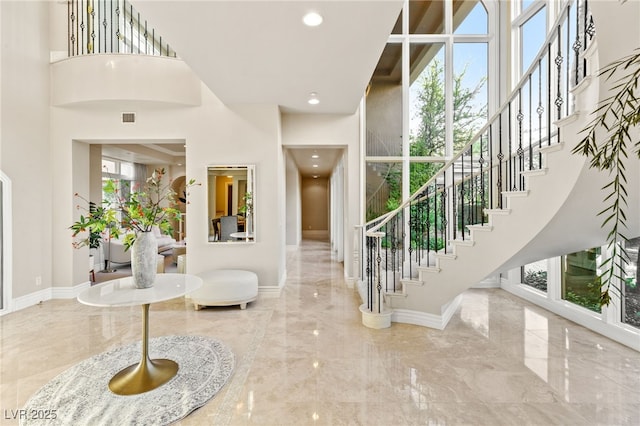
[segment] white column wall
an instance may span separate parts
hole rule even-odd
[[[285,153],[286,161],[286,245],[298,246],[302,240],[301,233],[301,177],[293,158]]]
[[[334,252],[336,260],[340,261],[344,261],[344,224],[347,220],[344,206],[349,204],[345,198],[344,183],[344,170],[343,166],[344,154],[343,154],[334,168],[331,178],[330,194],[331,196],[331,223],[330,227],[332,248]]]

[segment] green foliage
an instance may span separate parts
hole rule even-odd
[[[444,65],[435,58],[426,71],[422,73],[417,82],[421,86],[416,100],[419,107],[418,116],[420,120],[420,124],[416,133],[411,135],[410,142],[410,156],[445,156],[446,133],[445,120],[446,102],[444,82]],[[453,75],[453,134],[454,152],[457,152],[466,145],[485,122],[487,115],[486,105],[480,108],[474,104],[474,100],[486,82],[486,78],[482,78],[473,89],[464,86],[464,81],[467,70],[468,63],[459,75]]]
[[[76,248],[87,246],[93,249],[99,248],[102,242],[103,234],[108,227],[107,225],[114,222],[110,222],[111,214],[103,207],[98,206],[93,202],[89,201],[78,194],[74,195],[89,207],[84,207],[79,204],[75,207],[80,210],[84,209],[88,213],[85,215],[81,215],[78,221],[73,224],[69,229],[73,230],[72,237],[76,238],[79,234],[87,232],[89,233],[82,238],[74,240],[73,245]]]
[[[180,218],[181,212],[174,207],[177,203],[177,197],[170,185],[162,182],[165,173],[165,169],[156,169],[143,185],[130,191],[121,191],[118,180],[108,179],[105,183],[103,189],[104,196],[103,207],[91,206],[90,202],[87,216],[80,216],[79,220],[70,227],[74,232],[72,236],[76,237],[79,233],[89,231],[89,236],[74,243],[74,247],[79,247],[90,244],[92,234],[96,233],[100,235],[108,229],[112,238],[118,238],[124,233],[124,245],[126,249],[131,248],[139,232],[150,232],[153,226],[157,226],[163,234],[170,234],[174,231],[170,222]],[[193,179],[187,183],[186,188],[196,185]],[[80,195],[74,195],[84,200]]]
[[[612,63],[599,72],[608,80],[622,72],[622,77],[617,77],[611,90],[613,94],[604,100],[594,113],[596,117],[592,121],[582,132],[586,134],[572,152],[590,157],[590,168],[611,172],[613,179],[601,189],[607,192],[604,200],[606,207],[598,214],[604,216],[602,227],[610,226],[607,244],[612,255],[602,265],[603,270],[602,277],[604,287],[600,295],[600,305],[610,304],[610,290],[620,291],[615,285],[615,280],[625,281],[619,271],[624,271],[628,256],[623,246],[618,243],[628,241],[624,234],[627,218],[625,212],[628,194],[626,188],[625,162],[629,157],[629,149],[633,155],[640,158],[640,141],[637,137],[637,128],[640,123],[640,100],[638,96],[638,84],[640,76],[640,47],[632,54]]]
[[[446,153],[446,101],[443,77],[444,73],[444,65],[435,58],[422,73],[415,84],[419,84],[419,90],[416,101],[418,108],[419,125],[416,133],[411,135],[409,147],[411,157],[439,156],[443,157]],[[486,82],[486,78],[481,79],[473,89],[463,86],[467,65],[461,73],[453,76],[453,102],[454,106],[453,129],[454,152],[458,151],[466,145],[485,122],[487,114],[486,105],[480,108],[473,102]],[[410,173],[410,194],[414,193],[441,169],[443,163],[433,162],[412,162]],[[395,170],[386,177],[389,188],[389,201],[386,207],[399,206],[402,200],[401,183],[401,171]]]
[[[524,284],[531,286],[542,291],[547,291],[547,286],[548,280],[547,275],[547,271],[541,270],[530,270],[525,273],[523,281]]]
[[[595,282],[586,284],[587,291],[580,294],[568,289],[565,294],[564,299],[568,301],[593,311],[596,312],[601,312],[601,306],[600,281],[598,278]]]

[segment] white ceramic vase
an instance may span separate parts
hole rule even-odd
[[[135,287],[141,289],[152,287],[156,277],[157,269],[157,241],[155,235],[151,232],[140,232],[137,236],[131,248],[131,261],[133,280]]]

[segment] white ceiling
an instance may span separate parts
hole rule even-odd
[[[177,141],[173,143],[167,142],[123,141],[118,141],[115,143],[112,141],[90,141],[94,144],[99,142],[102,146],[102,156],[141,164],[162,165],[185,165],[185,151],[184,142]]]
[[[342,154],[343,149],[339,148],[293,148],[288,150],[298,168],[298,170],[303,177],[311,177],[326,178],[330,177],[334,167]],[[319,158],[312,158],[313,155],[317,155]]]
[[[322,0],[318,1],[294,0],[275,1],[271,0],[173,0],[169,1],[147,0],[131,0],[132,4],[192,69],[211,90],[226,104],[250,103],[279,105],[284,113],[316,113],[349,114],[355,113],[402,6],[402,0]],[[323,154],[312,162],[320,166],[313,169],[311,159],[312,149],[289,149],[303,177],[329,177],[343,149],[318,149]],[[105,154],[142,163],[162,164],[170,159],[158,146],[151,144],[141,149],[135,145],[124,146],[104,146]],[[323,16],[323,24],[314,28],[305,26],[302,21],[303,14],[314,10]],[[316,92],[321,102],[317,105],[309,105],[307,101],[311,92]],[[160,156],[154,159],[154,151]]]
[[[402,0],[341,0],[302,1],[238,0],[229,1],[211,0],[131,0],[133,5],[212,91],[226,104],[246,103],[277,104],[286,112],[354,114],[362,97],[402,6]],[[313,28],[304,26],[302,16],[309,11],[319,12],[324,18],[322,25]],[[320,104],[314,106],[307,103],[310,92],[317,92]]]

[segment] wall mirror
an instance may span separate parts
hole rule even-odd
[[[207,186],[209,228],[208,241],[214,243],[254,242],[255,238],[256,223],[255,218],[255,165],[219,165],[208,167]]]

